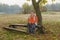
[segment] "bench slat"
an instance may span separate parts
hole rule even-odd
[[[13,25],[9,25],[9,27],[12,26],[18,26],[23,27],[27,27],[27,24],[11,24]],[[39,25],[35,26],[38,27],[39,27]]]
[[[26,31],[17,29],[8,27],[4,27],[4,29],[15,31],[19,32],[28,33]]]

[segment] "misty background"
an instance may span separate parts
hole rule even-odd
[[[0,12],[3,13],[19,13],[23,11],[23,7],[21,7],[18,5],[10,5],[10,6],[6,4],[1,4],[0,2]],[[47,4],[44,6],[46,9],[46,11],[60,11],[60,3],[56,3],[54,4]],[[33,6],[28,5],[31,7],[32,7]],[[32,9],[33,8],[31,8],[31,9]],[[30,9],[29,8],[29,10],[30,10]]]

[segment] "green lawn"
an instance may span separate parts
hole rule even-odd
[[[39,34],[34,35],[34,36],[23,33],[14,31],[8,31],[2,28],[5,27],[6,27],[10,24],[14,24],[27,23],[27,19],[29,15],[30,14],[0,14],[0,40],[60,40],[60,14],[53,14],[55,15],[51,14],[42,14],[43,18],[43,25],[46,29],[45,30],[49,31],[48,34],[43,34],[37,35]],[[49,33],[50,31],[54,33],[51,34]]]

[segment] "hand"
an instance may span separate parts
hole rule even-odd
[[[37,23],[34,24],[37,25]]]

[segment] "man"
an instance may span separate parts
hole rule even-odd
[[[38,20],[38,18],[33,11],[29,14],[31,15],[28,17],[28,32],[34,34],[35,32],[35,28],[37,24]]]

